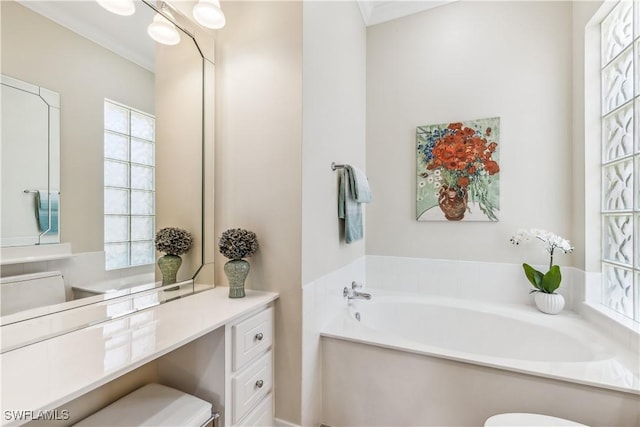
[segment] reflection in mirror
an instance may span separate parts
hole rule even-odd
[[[59,214],[58,241],[71,245],[72,254],[64,259],[54,256],[35,259],[29,254],[22,259],[7,259],[5,246],[2,253],[2,325],[59,311],[79,308],[108,299],[124,298],[132,292],[147,292],[160,286],[162,278],[155,264],[158,255],[152,242],[157,229],[178,226],[192,233],[195,242],[185,255],[177,279],[179,283],[193,279],[204,263],[203,237],[203,160],[204,72],[208,65],[191,33],[185,30],[188,20],[172,9],[182,41],[173,47],[157,44],[147,34],[147,28],[158,11],[153,3],[135,2],[136,10],[132,17],[111,14],[94,1],[1,1],[2,74],[37,87],[45,88],[60,95],[59,182],[50,178],[48,185],[34,184],[20,189],[41,190],[42,219],[53,219],[57,201]],[[29,304],[7,309],[4,296],[14,292]],[[43,151],[34,149],[26,162],[31,163],[44,156]],[[170,296],[193,292],[192,281]],[[51,174],[56,171],[54,167],[38,166],[37,171]],[[35,220],[36,202],[31,202],[29,220]],[[32,293],[57,295],[49,299],[35,298]],[[3,119],[2,161],[6,151]],[[45,273],[45,277],[24,277],[28,273]],[[32,174],[16,171],[15,178],[22,174],[28,179]],[[4,163],[2,197],[5,202]]]
[[[59,188],[60,182],[59,163],[60,113],[60,97],[56,92],[7,76],[0,76],[1,116],[2,163],[1,168],[2,196],[0,246],[30,245],[59,242]]]

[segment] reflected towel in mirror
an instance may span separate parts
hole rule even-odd
[[[36,192],[35,203],[35,212],[39,231],[41,232],[58,233],[59,191],[39,190]],[[49,217],[49,211],[51,211],[51,215]],[[49,210],[49,203],[51,208]]]

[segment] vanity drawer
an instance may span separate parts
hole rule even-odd
[[[237,424],[238,426],[247,427],[273,427],[274,422],[273,405],[273,396],[270,392],[258,405],[258,406]]]
[[[250,361],[270,347],[273,340],[273,308],[269,308],[237,324],[232,327],[233,349],[233,370],[237,371]]]
[[[233,378],[232,379],[232,389],[233,423],[235,424],[254,408],[272,389],[272,353],[268,352],[261,357],[254,363]]]

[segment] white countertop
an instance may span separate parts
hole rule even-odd
[[[0,355],[1,389],[0,401],[3,411],[37,411],[53,409],[185,344],[277,299],[278,293],[247,290],[247,297],[238,299],[229,299],[227,287],[218,287],[135,313],[118,319],[82,329],[7,352]],[[2,426],[16,425],[20,423],[2,418]]]
[[[171,285],[163,287],[153,287],[152,283],[150,289],[140,290],[140,287],[124,289],[120,291],[106,294],[96,297],[83,298],[70,301],[61,305],[46,306],[20,312],[0,318],[0,353],[4,353],[30,344],[121,317],[181,297],[213,288],[209,285],[195,284],[190,280],[178,284],[179,288],[169,291]]]

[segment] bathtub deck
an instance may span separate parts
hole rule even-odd
[[[555,316],[546,315],[529,306],[509,305],[501,305],[457,299],[411,295],[410,297],[382,292],[375,292],[373,301],[359,302],[322,329],[321,336],[381,347],[421,355],[440,358],[590,386],[622,392],[640,395],[640,355],[631,351],[593,328],[577,314],[567,311]],[[387,304],[425,304],[424,310],[428,313],[430,305],[450,307],[457,310],[461,309],[484,314],[494,314],[501,322],[508,321],[529,323],[536,328],[542,327],[549,328],[550,333],[558,331],[593,349],[593,357],[583,359],[554,361],[552,357],[548,360],[526,360],[526,358],[500,357],[498,352],[491,354],[474,353],[472,349],[464,351],[436,346],[429,343],[403,338],[400,329],[397,334],[374,329],[366,325],[366,315],[360,323],[353,318],[355,311],[361,310],[366,313],[367,308],[366,304],[377,304],[375,302]],[[553,357],[553,345],[540,341],[539,347],[548,350]],[[473,328],[473,322],[467,318],[465,327]],[[485,339],[491,340],[490,331],[479,330],[478,333],[489,333]],[[416,325],[424,324],[425,319],[416,319]],[[521,330],[521,336],[526,336],[527,330]],[[388,322],[393,322],[393,316],[388,316]]]

